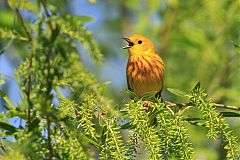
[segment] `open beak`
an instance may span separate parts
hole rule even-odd
[[[122,49],[127,49],[133,46],[134,44],[129,38],[125,38],[123,37],[121,38],[128,42],[128,46],[123,47]]]

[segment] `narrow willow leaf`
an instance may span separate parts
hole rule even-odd
[[[14,109],[15,108],[12,102],[7,95],[3,94],[3,92],[0,92],[0,96],[2,96],[2,97],[7,104],[8,104],[8,108],[10,109]]]
[[[157,92],[155,91],[153,92],[149,92],[145,93],[142,97],[142,100],[150,100],[154,101],[157,99],[155,97]]]
[[[220,114],[224,117],[240,117],[240,114],[235,112],[220,112]]]
[[[128,96],[132,99],[136,101],[140,99],[135,93],[129,90],[125,91],[127,92]]]
[[[199,90],[200,88],[200,82],[198,82],[195,86],[193,90]]]
[[[28,128],[29,128],[29,131],[31,131],[35,129],[39,124],[40,123],[40,119],[37,118],[33,120],[30,124]]]
[[[85,141],[97,147],[101,146],[93,140],[87,137],[85,134],[81,133],[80,134],[81,138]]]
[[[58,36],[60,32],[61,28],[59,25],[56,25],[56,26],[53,31],[51,37],[51,41],[54,42]]]
[[[240,45],[238,44],[234,44],[234,46],[236,49],[240,49]]]
[[[0,122],[0,128],[1,128],[8,131],[12,132],[16,132],[17,130],[17,128],[9,124],[4,122]]]
[[[106,139],[106,135],[107,127],[105,125],[102,130],[101,140],[100,138],[101,145],[102,144],[104,144]]]
[[[11,76],[5,74],[1,74],[0,72],[0,77],[3,77],[8,79],[15,80],[15,78]]]
[[[11,38],[8,42],[0,51],[0,55],[4,53],[11,45],[13,43],[14,37],[11,37]]]
[[[126,123],[120,127],[122,128],[121,129],[125,130],[123,129],[129,129],[131,127],[130,122]]]
[[[188,121],[188,123],[189,123],[196,126],[205,127],[206,126],[204,122],[194,121]]]
[[[185,92],[178,89],[172,88],[167,88],[167,90],[173,94],[181,97],[185,97],[185,95],[187,95]]]
[[[81,95],[84,91],[85,87],[78,87],[80,88],[76,89],[75,93],[73,93],[72,100],[77,101],[78,101],[81,96]]]
[[[77,25],[80,25],[86,23],[91,22],[95,20],[94,18],[90,16],[76,15],[68,15],[64,16],[65,19],[74,23]]]

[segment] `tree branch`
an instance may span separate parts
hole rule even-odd
[[[48,148],[51,156],[50,157],[54,156],[53,155],[53,151],[51,141],[51,122],[49,116],[49,115],[46,116],[47,124],[47,130],[48,144]]]
[[[30,126],[31,120],[31,109],[32,103],[30,99],[31,99],[30,96],[31,90],[32,80],[31,73],[28,78],[28,88],[27,86],[25,91],[27,96],[27,100],[29,105],[29,108],[27,110],[27,122],[28,126]],[[28,29],[25,24],[22,16],[18,8],[15,9],[16,13],[16,14],[19,19],[24,30],[27,35],[29,42],[31,42],[33,40],[31,35]],[[32,64],[33,54],[32,52],[29,59],[29,68],[32,68]]]
[[[25,24],[22,16],[18,8],[15,9],[16,13],[16,14],[20,21],[22,26],[23,26],[24,30],[27,35],[29,41],[32,41],[32,38],[30,33]]]
[[[49,18],[50,16],[49,11],[48,13],[47,6],[45,0],[40,0],[42,4],[47,17]],[[49,20],[48,22],[49,26],[51,30],[52,31],[53,31],[53,27],[51,22]]]
[[[190,103],[175,103],[167,101],[165,101],[166,105],[166,107],[170,107],[171,108],[175,107],[184,108],[190,106],[194,106],[194,104]],[[229,109],[231,110],[240,111],[240,106],[232,106],[223,104],[213,103],[213,106],[217,108]]]

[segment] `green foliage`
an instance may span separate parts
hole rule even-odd
[[[94,39],[93,38],[91,32],[89,32],[86,28],[82,26],[82,24],[93,20],[93,18],[92,17],[80,16],[76,16],[68,15],[64,17],[64,19],[58,21],[59,24],[63,24],[61,26],[62,32],[73,38],[74,38],[80,41],[84,47],[86,47],[94,60],[98,62],[100,62],[102,59],[102,54],[100,54],[100,50],[98,49],[98,45]]]
[[[222,117],[220,113],[216,111],[216,108],[214,107],[212,102],[207,98],[207,94],[202,90],[201,91],[200,86],[198,83],[197,85],[189,96],[189,99],[191,103],[198,107],[202,114],[202,119],[205,120],[206,126],[208,130],[208,132],[207,136],[211,138],[215,139],[220,135],[223,140],[225,146],[224,147],[227,151],[227,158],[235,159],[239,158],[239,146],[237,142],[237,137],[235,137],[232,133],[232,131],[229,131],[229,126],[225,119],[223,118]]]
[[[113,100],[106,96],[107,83],[100,83],[96,76],[89,71],[83,64],[83,60],[79,57],[79,52],[86,52],[78,49],[78,45],[85,48],[95,62],[99,63],[103,62],[103,55],[100,51],[99,44],[92,34],[84,25],[89,22],[93,21],[93,17],[67,14],[61,8],[68,1],[61,1],[57,5],[55,1],[49,0],[30,1],[24,0],[9,0],[8,4],[12,12],[16,12],[16,28],[8,26],[0,26],[0,37],[4,46],[0,53],[4,53],[9,49],[16,49],[17,53],[22,56],[15,73],[16,80],[21,90],[22,99],[15,105],[5,92],[0,89],[0,100],[3,110],[0,114],[0,157],[4,159],[105,159],[146,159],[152,160],[165,159],[195,159],[197,154],[188,123],[207,128],[207,136],[216,140],[219,136],[223,141],[223,145],[228,159],[235,159],[239,158],[238,138],[234,134],[224,117],[231,116],[239,117],[239,113],[227,112],[217,112],[213,102],[207,98],[207,94],[201,89],[199,83],[189,94],[177,89],[167,89],[172,93],[182,98],[188,98],[187,105],[173,106],[161,99],[155,99],[155,92],[147,93],[142,97],[138,97],[132,92],[128,91],[129,96],[132,100],[128,101],[119,112],[114,105]],[[166,23],[174,23],[163,25],[163,49],[167,46],[166,42],[170,41],[177,45],[188,46],[184,48],[170,48],[171,53],[168,57],[174,65],[169,65],[169,72],[174,69],[170,66],[176,66],[175,60],[180,57],[177,49],[186,54],[187,62],[192,59],[190,52],[197,56],[197,51],[203,52],[205,56],[216,51],[223,52],[216,47],[224,45],[226,41],[220,42],[216,40],[217,35],[213,35],[211,28],[205,27],[200,28],[196,27],[197,23],[190,18],[183,20],[174,14],[183,8],[189,8],[201,2],[191,3],[185,6],[177,1],[161,1],[161,5],[166,5],[158,11],[164,15],[164,19],[170,18]],[[210,16],[209,24],[213,24],[212,21],[220,19],[214,15],[211,6],[217,5],[215,9],[227,6],[228,10],[222,14],[228,17],[238,11],[233,2],[227,4],[222,2],[218,4],[210,2],[199,6],[204,5],[209,12],[196,11],[196,16],[201,13],[205,17]],[[141,31],[147,23],[151,13],[157,10],[156,0],[142,3],[147,5],[148,10],[139,14],[140,20],[136,26],[136,31]],[[36,21],[29,23],[21,14],[22,10],[30,11],[37,16]],[[137,12],[141,11],[135,7],[143,5],[135,1],[121,2],[124,8],[130,8]],[[188,72],[184,73],[177,71],[172,71],[178,78],[180,83],[192,83],[185,79]],[[169,33],[164,32],[176,23],[182,24],[172,30],[173,38],[168,40]],[[230,19],[228,31],[240,22]],[[221,54],[216,60],[212,56],[208,63],[216,62],[212,64],[217,67],[217,59],[223,59]],[[6,85],[4,75],[0,75],[0,85]],[[190,113],[192,109],[199,110],[200,114]],[[213,46],[208,44],[211,39],[215,40]],[[180,30],[184,33],[184,37],[178,36]],[[234,66],[220,68],[222,70],[236,67]],[[226,56],[225,64],[232,57]],[[12,123],[11,119],[16,119],[19,123]],[[221,26],[216,26],[220,35]],[[203,66],[201,61],[195,65]],[[180,12],[180,17],[187,13]],[[206,77],[213,77],[212,72]],[[198,117],[194,118],[188,115],[191,114]],[[95,0],[89,0],[90,3],[95,3]],[[171,17],[177,18],[172,22]],[[212,85],[211,89],[217,87]],[[172,80],[167,80],[169,84]],[[227,84],[224,88],[228,89]],[[198,71],[193,73],[197,75]],[[224,51],[228,50],[227,46]],[[221,84],[225,82],[217,82]]]
[[[59,157],[59,158],[64,160],[65,159],[73,160],[78,159],[86,160],[89,159],[87,155],[86,155],[80,140],[79,139],[76,134],[76,133],[68,131],[65,128],[63,133],[62,134],[59,130],[59,134],[57,133],[54,135],[57,137],[54,137],[56,141],[56,142],[53,147],[57,156],[55,157]],[[71,133],[68,133],[69,132]]]
[[[102,116],[101,117],[102,119],[104,124],[103,125],[103,131],[101,139],[101,148],[100,159],[126,159],[125,156],[125,149],[123,145],[123,143],[121,139],[121,135],[119,132],[119,128],[115,118],[110,118],[106,119],[106,117]]]
[[[189,140],[190,136],[188,132],[188,129],[185,127],[184,116],[183,117],[184,110],[179,110],[178,112],[174,113],[171,108],[169,108],[165,109],[163,105],[163,104],[158,106],[161,106],[159,107],[155,104],[159,111],[162,111],[157,115],[159,125],[157,129],[159,133],[158,133],[161,138],[161,147],[163,151],[164,155],[164,157],[169,157],[173,156],[177,158],[178,159],[192,159],[193,149],[190,141]]]
[[[152,159],[156,160],[160,158],[161,157],[160,150],[160,140],[155,130],[154,131],[154,126],[150,126],[149,118],[143,106],[143,103],[140,101],[139,100],[136,104],[134,101],[131,101],[126,107],[126,112],[127,110],[130,120],[130,124],[132,127],[133,132],[139,135],[140,139],[144,144],[144,146],[148,152],[148,159]]]
[[[21,35],[17,35],[16,31],[4,28],[0,28],[0,38],[3,39],[15,39],[18,38],[16,39],[26,41],[28,40],[24,37],[19,36]]]
[[[15,8],[22,9],[32,12],[36,14],[40,13],[39,12],[39,10],[37,6],[38,5],[36,5],[30,1],[26,0],[18,0],[20,1],[16,0],[9,0],[7,1],[9,6],[14,10]]]

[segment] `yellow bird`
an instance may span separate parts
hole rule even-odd
[[[145,94],[144,93],[156,91],[157,92],[156,96],[160,98],[163,87],[164,69],[164,63],[160,56],[157,53],[156,48],[152,42],[146,37],[142,35],[135,35],[128,38],[122,38],[128,42],[128,46],[122,48],[124,49],[128,49],[129,55],[129,57],[126,70],[127,81],[128,85],[128,89],[136,94],[137,96],[141,97]]]

